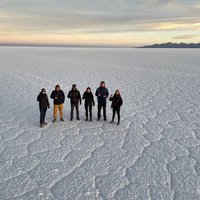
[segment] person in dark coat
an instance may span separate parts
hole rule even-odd
[[[76,84],[74,84],[73,83],[72,88],[69,92],[67,97],[70,98],[71,107],[70,120],[70,121],[73,120],[73,115],[74,109],[75,107],[76,111],[77,120],[80,120],[79,115],[79,102],[81,106],[81,104],[82,100],[81,102],[81,97],[80,93],[77,89]]]
[[[44,125],[48,125],[47,124],[45,121],[45,117],[46,113],[48,107],[49,110],[50,106],[48,98],[48,96],[47,96],[45,88],[42,88],[41,91],[37,97],[37,101],[39,102],[40,118],[40,125],[41,129]]]
[[[92,121],[92,106],[95,106],[94,98],[92,92],[91,93],[91,89],[89,86],[84,93],[82,99],[85,99],[85,108],[86,120],[84,121],[88,121],[88,109],[89,111],[90,117],[90,121]]]
[[[118,119],[118,123],[117,123],[119,126],[120,122],[120,109],[123,103],[122,97],[121,96],[119,90],[115,90],[117,91],[115,92],[114,96],[111,95],[109,99],[111,102],[112,100],[111,108],[113,108],[113,112],[111,124],[112,123],[114,122],[115,115],[117,111]]]
[[[64,106],[65,96],[64,92],[61,90],[59,85],[57,85],[56,84],[55,89],[53,92],[52,90],[51,97],[54,101],[54,117],[53,122],[55,122],[57,118],[57,113],[59,109],[60,117],[60,121],[64,121],[63,116],[63,110]]]
[[[101,117],[101,110],[103,106],[103,112],[104,120],[107,121],[106,112],[106,99],[107,99],[109,94],[108,90],[105,86],[105,82],[103,81],[102,81],[99,88],[97,88],[95,95],[97,96],[98,104],[98,115],[97,113],[98,121],[99,121]]]

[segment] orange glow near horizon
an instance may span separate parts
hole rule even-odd
[[[189,42],[198,43],[200,38],[199,35],[200,27],[200,23],[198,22],[191,24],[176,22],[152,22],[148,24],[143,25],[139,24],[133,25],[133,28],[129,27],[129,29],[122,31],[107,32],[103,32],[103,30],[97,29],[96,33],[92,30],[86,29],[78,30],[74,29],[70,30],[45,30],[41,31],[37,30],[27,30],[24,26],[20,27],[18,26],[0,25],[0,43],[11,43],[38,44],[69,45],[79,45],[116,46],[128,46],[126,47],[138,46],[157,43],[174,42]]]
[[[42,44],[46,44],[75,45],[101,45],[126,46],[130,46],[137,42],[132,39],[134,38],[132,33],[114,34],[86,34],[84,33],[80,34],[75,33],[77,34],[62,35],[64,34],[60,35],[56,34],[56,35],[51,34],[35,35],[27,34],[29,35],[18,35],[12,36],[14,35],[6,36],[1,36],[0,41],[0,42],[5,43],[21,43]]]
[[[37,0],[31,1],[21,0],[17,3],[16,1],[1,0],[0,3],[0,43],[15,43],[38,44],[74,45],[121,46],[137,46],[157,43],[174,42],[199,43],[200,35],[200,5],[198,0],[188,1],[188,2],[179,0],[169,1],[160,1],[156,0],[148,1],[127,1],[123,0],[111,1],[99,1],[95,0],[91,1],[86,0],[84,1],[79,0],[75,1],[45,1]]]
[[[189,36],[185,37],[183,36],[187,34],[184,32],[179,36],[180,32],[174,31],[173,36],[169,31],[164,33],[159,31],[149,31],[145,32],[144,31],[140,32],[133,32],[115,33],[106,33],[96,34],[78,33],[66,35],[61,34],[61,35],[55,34],[57,35],[51,34],[30,34],[32,33],[22,35],[18,34],[14,35],[0,35],[0,43],[10,43],[39,44],[43,44],[70,45],[93,45],[102,46],[106,45],[115,46],[127,46],[127,47],[144,45],[149,44],[169,42],[171,41],[176,42],[180,42],[181,37],[185,42],[198,42],[199,38],[198,35],[195,37]],[[160,29],[161,25],[157,27],[154,27],[154,29]],[[169,25],[168,27],[173,27],[173,25]],[[166,26],[161,26],[165,28]]]

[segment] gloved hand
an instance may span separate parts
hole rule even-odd
[[[93,106],[95,106],[95,103],[93,103]]]

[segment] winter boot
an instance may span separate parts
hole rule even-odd
[[[92,121],[92,113],[90,113],[90,121]]]
[[[114,121],[114,116],[113,114],[112,119],[110,122],[111,123],[115,122]]]

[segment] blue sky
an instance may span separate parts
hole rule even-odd
[[[0,43],[32,43],[86,45],[115,46],[135,46],[155,43],[174,42],[199,42],[200,38],[200,1],[194,0],[189,1],[183,0],[151,0],[147,1],[143,0],[0,0]]]

